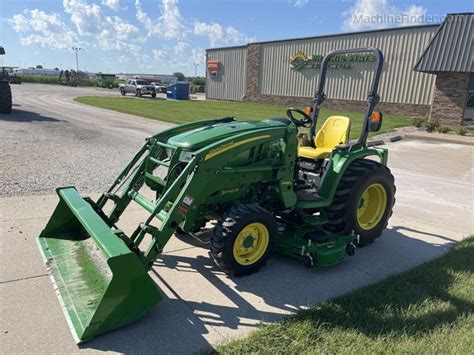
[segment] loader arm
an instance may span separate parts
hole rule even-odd
[[[163,249],[177,228],[186,220],[183,226],[185,229],[194,223],[199,211],[199,206],[209,203],[209,196],[203,186],[213,185],[213,192],[220,189],[219,183],[208,184],[218,175],[231,175],[245,176],[245,184],[250,185],[263,179],[272,180],[274,175],[278,175],[280,181],[292,181],[293,170],[285,168],[289,165],[286,160],[294,159],[296,152],[296,141],[287,147],[288,153],[276,158],[277,162],[272,166],[258,166],[244,169],[231,167],[226,167],[226,163],[231,160],[232,156],[261,145],[269,141],[275,141],[286,137],[287,130],[279,128],[270,128],[262,131],[241,134],[218,141],[192,153],[192,157],[187,163],[181,173],[170,182],[169,176],[162,180],[153,175],[153,170],[158,166],[163,166],[170,172],[176,164],[183,163],[178,161],[182,150],[154,138],[154,143],[148,150],[155,153],[163,149],[174,150],[169,163],[159,160],[150,154],[143,160],[138,163],[139,167],[132,177],[119,202],[123,206],[133,201],[148,211],[150,215],[144,223],[140,224],[129,238],[122,234],[121,236],[132,251],[136,251],[146,267],[150,268],[158,255]],[[137,184],[132,184],[137,180],[137,176],[142,177],[140,187],[145,183],[156,187],[158,194],[156,201],[152,201],[143,195],[139,193]],[[282,191],[282,199],[290,205],[297,201],[292,189],[286,189],[286,183]],[[147,233],[151,235],[151,241],[144,253],[140,252],[142,243]],[[156,218],[161,223],[158,227],[152,224]],[[227,198],[221,198],[220,202],[225,203]],[[228,196],[227,200],[232,201],[232,196]],[[220,179],[227,185],[229,181]],[[114,221],[117,215],[112,215]]]

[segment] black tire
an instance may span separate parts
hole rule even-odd
[[[3,82],[0,82],[0,113],[3,114],[10,114],[12,111],[12,98],[11,89],[9,83],[5,81],[1,81]]]
[[[122,87],[120,90],[121,95],[124,96],[126,95],[126,93],[124,89]]]
[[[218,267],[228,274],[239,276],[249,275],[255,272],[265,265],[273,250],[276,245],[278,236],[277,224],[273,216],[266,210],[257,204],[248,204],[232,208],[223,215],[222,219],[217,222],[211,241],[211,255]],[[268,232],[268,243],[265,250],[262,255],[251,264],[244,265],[238,262],[234,256],[234,245],[239,234],[243,229],[253,223],[258,223],[263,225]]]
[[[353,231],[360,236],[359,245],[364,246],[374,242],[374,240],[380,236],[387,225],[392,213],[393,206],[395,202],[395,196],[396,188],[394,184],[394,178],[390,171],[386,166],[374,161],[363,159],[358,159],[349,165],[341,180],[337,189],[332,204],[326,210],[328,218],[328,222],[324,227],[329,231],[338,234],[348,234]],[[357,212],[361,202],[361,198],[364,192],[370,186],[374,186],[374,184],[381,185],[386,195],[385,209],[383,210],[383,214],[379,221],[369,228],[362,228],[357,217]]]
[[[156,92],[155,92],[151,94],[152,98],[156,98]]]
[[[112,83],[108,83],[107,86],[108,89],[113,89],[113,84]]]
[[[136,92],[136,96],[138,97],[142,97],[142,93],[140,89],[137,89]]]

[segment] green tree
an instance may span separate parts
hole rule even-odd
[[[180,81],[185,81],[185,75],[183,73],[179,72],[175,72],[174,74],[173,72],[173,76],[177,77],[177,80]]]
[[[206,81],[205,78],[200,77],[196,77],[192,79],[191,83],[194,85],[206,85]]]
[[[43,66],[39,64],[37,66],[36,64],[36,69],[43,69]]]

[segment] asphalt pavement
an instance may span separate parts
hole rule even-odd
[[[80,191],[95,195],[104,189],[143,141],[144,137],[170,125],[160,122],[75,103],[72,98],[79,95],[119,95],[115,92],[87,88],[73,88],[44,85],[23,84],[13,87],[14,111],[10,116],[0,115],[0,310],[0,353],[94,353],[103,351],[125,353],[188,353],[203,350],[230,339],[246,335],[260,323],[278,320],[288,314],[385,278],[442,254],[463,238],[473,233],[474,169],[474,147],[464,145],[410,141],[400,141],[389,145],[389,165],[396,179],[397,201],[388,227],[379,240],[369,247],[359,249],[355,257],[348,257],[344,263],[325,269],[304,269],[300,262],[275,255],[259,273],[243,278],[230,278],[215,268],[207,254],[207,246],[173,237],[150,273],[165,295],[164,300],[141,320],[78,347],[74,342],[34,240],[45,225],[57,202],[54,190],[57,186],[76,185]],[[123,228],[127,231],[143,220],[143,213],[135,205],[124,221]]]

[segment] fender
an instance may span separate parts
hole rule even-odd
[[[377,156],[381,164],[387,166],[388,150],[384,148],[368,148],[362,145],[354,149],[342,151],[334,150],[328,164],[322,177],[320,186],[318,190],[318,194],[325,203],[320,206],[321,207],[329,206],[331,201],[333,201],[334,196],[339,183],[347,168],[354,160],[364,158],[370,156]]]

